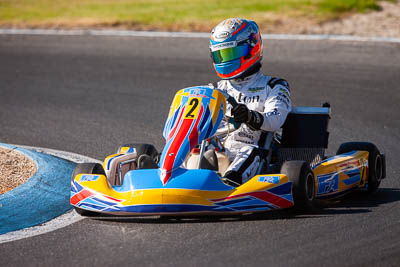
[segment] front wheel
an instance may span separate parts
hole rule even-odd
[[[105,175],[105,174],[104,170],[101,164],[97,163],[79,163],[81,164],[77,164],[71,176],[71,181],[73,181],[76,175],[80,174],[81,173],[90,174],[94,174]],[[83,216],[93,216],[98,215],[98,213],[79,208],[80,207],[74,207],[75,211],[79,214]]]
[[[314,202],[315,194],[315,181],[314,174],[310,167],[308,163],[304,161],[285,161],[282,166],[280,173],[286,175],[292,184],[292,191],[294,203],[294,208],[297,210],[307,210],[313,208],[315,204]]]
[[[368,162],[368,172],[369,170],[368,179],[368,192],[371,193],[375,192],[378,189],[382,179],[385,177],[385,160],[384,155],[380,153],[378,149],[374,144],[366,142],[350,142],[344,143],[338,149],[336,154],[338,155],[353,151],[369,151]]]

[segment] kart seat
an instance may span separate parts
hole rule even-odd
[[[278,160],[282,165],[284,161],[291,160],[302,160],[307,162],[312,166],[324,159],[325,150],[328,146],[328,141],[329,133],[327,130],[330,117],[330,107],[328,103],[321,107],[294,107],[288,116],[282,128],[282,135],[281,146],[278,152]]]

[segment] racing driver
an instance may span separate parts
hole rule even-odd
[[[262,146],[268,132],[273,132],[280,129],[291,109],[290,91],[288,82],[283,79],[264,75],[261,71],[261,62],[263,54],[263,46],[260,32],[258,26],[254,21],[236,18],[230,18],[221,22],[212,30],[209,45],[214,68],[217,74],[222,80],[211,85],[224,91],[234,98],[239,104],[233,108],[230,104],[227,104],[227,115],[233,117],[234,121],[240,125],[239,129],[231,133],[226,137],[225,144],[226,153],[232,162],[224,175],[225,181],[235,185],[239,185],[247,181],[256,174],[260,164],[260,152],[257,148]]]

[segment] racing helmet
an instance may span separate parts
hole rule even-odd
[[[234,79],[239,78],[254,66],[261,61],[263,53],[263,48],[261,36],[258,26],[254,21],[237,18],[231,18],[223,21],[214,28],[211,33],[209,45],[214,68],[218,76],[223,79]]]

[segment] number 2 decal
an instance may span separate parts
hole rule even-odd
[[[184,118],[187,119],[191,119],[195,118],[195,115],[192,113],[195,113],[196,114],[199,106],[199,99],[197,98],[191,98],[188,105],[190,108],[188,112],[186,114]]]

